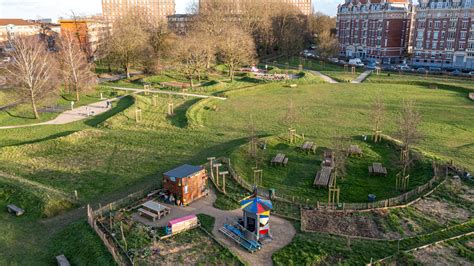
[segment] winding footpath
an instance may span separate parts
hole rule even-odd
[[[356,84],[362,83],[372,72],[372,70],[368,70],[362,73],[355,79],[351,81],[351,83]]]

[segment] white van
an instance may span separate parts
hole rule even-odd
[[[351,59],[349,60],[349,64],[352,65],[356,66],[363,67],[364,65],[360,58],[354,58],[356,59]]]

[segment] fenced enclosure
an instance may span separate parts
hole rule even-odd
[[[398,196],[387,199],[374,202],[348,203],[330,204],[327,202],[313,201],[295,196],[281,195],[273,195],[271,197],[268,189],[257,188],[256,190],[259,196],[266,198],[270,198],[275,201],[280,203],[288,209],[290,205],[293,208],[302,208],[332,211],[369,211],[375,209],[379,209],[399,207],[403,207],[413,203],[413,201],[431,192],[435,184],[440,182],[445,179],[444,174],[446,166],[437,164],[433,161],[433,169],[434,175],[428,182],[413,189]],[[231,177],[244,188],[251,192],[254,192],[254,186],[249,183],[233,169],[229,158],[218,158],[222,163],[227,165]],[[287,213],[295,213],[292,211],[287,211]]]

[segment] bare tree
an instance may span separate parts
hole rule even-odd
[[[224,33],[219,44],[219,58],[224,64],[227,68],[229,72],[229,76],[233,82],[234,78],[235,70],[241,66],[248,65],[254,62],[255,56],[255,47],[254,42],[251,36],[247,33],[241,29],[235,26],[231,26]]]
[[[405,175],[408,168],[411,163],[411,159],[409,153],[411,146],[415,144],[421,137],[421,132],[419,131],[419,127],[421,123],[421,116],[416,109],[415,102],[413,101],[404,101],[403,104],[402,109],[399,115],[398,126],[398,130],[397,135],[402,143],[402,153],[400,157],[403,170],[403,175]]]
[[[335,171],[339,177],[344,177],[346,174],[346,161],[348,156],[347,151],[347,149],[350,144],[350,139],[342,136],[337,133],[336,132],[333,136],[332,141],[332,145],[335,153],[334,154]]]
[[[286,126],[290,128],[294,128],[299,118],[298,113],[296,109],[292,100],[290,100],[288,106],[287,110],[282,119],[282,121]]]
[[[323,31],[316,36],[316,41],[317,47],[316,49],[321,58],[326,59],[334,56],[338,54],[339,49],[339,45],[338,41],[335,36],[332,35],[330,31]]]
[[[190,82],[191,87],[193,87],[193,79],[196,78],[200,81],[202,74],[207,70],[207,66],[210,55],[215,57],[212,51],[212,44],[202,35],[197,34],[193,34],[182,38],[176,43],[173,54],[174,54],[173,58],[177,66]]]
[[[67,32],[62,35],[59,43],[60,49],[57,57],[59,62],[60,71],[66,84],[70,84],[75,92],[76,101],[80,101],[80,92],[88,89],[97,83],[96,75],[91,71],[92,65],[88,62],[86,53],[81,49],[80,45],[72,33]]]
[[[372,105],[372,109],[371,116],[373,122],[374,128],[372,128],[376,131],[377,131],[381,130],[381,126],[384,120],[385,112],[385,105],[383,101],[382,94],[383,93],[379,93],[374,100]]]
[[[54,69],[54,61],[48,53],[45,43],[40,41],[37,37],[19,37],[12,40],[14,50],[10,53],[13,59],[7,69],[9,76],[9,81],[10,85],[17,88],[17,90],[21,95],[22,99],[26,99],[30,102],[35,119],[40,118],[37,108],[38,102],[47,96],[52,94],[56,91],[57,86]]]
[[[132,13],[122,19],[115,21],[109,44],[109,55],[111,60],[123,68],[128,78],[130,78],[130,68],[145,61],[150,51],[149,40],[149,36],[145,30],[141,19]]]

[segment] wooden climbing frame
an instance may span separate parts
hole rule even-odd
[[[260,169],[253,168],[254,178],[254,184],[257,186],[262,186],[263,180],[263,171],[264,170]]]
[[[352,74],[355,74],[356,72],[356,67],[354,66],[352,66],[351,71]]]

